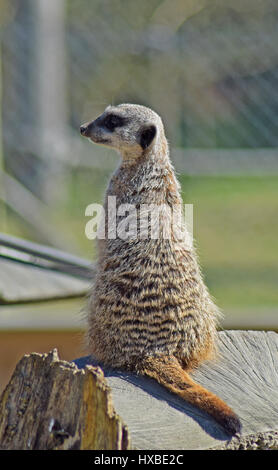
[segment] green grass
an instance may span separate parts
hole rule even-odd
[[[180,180],[182,184],[184,202],[194,204],[194,235],[201,265],[207,282],[213,295],[223,308],[234,307],[242,308],[249,307],[278,307],[278,252],[277,248],[278,228],[278,176],[268,177],[193,177],[181,176]]]

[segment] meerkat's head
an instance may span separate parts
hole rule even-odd
[[[82,135],[88,138],[95,143],[107,146],[115,149],[119,151],[123,157],[129,159],[134,158],[151,149],[156,143],[164,138],[164,128],[160,117],[155,112],[148,108],[140,105],[130,104],[121,104],[117,106],[109,106],[105,109],[104,113],[95,120],[84,124],[79,128]]]

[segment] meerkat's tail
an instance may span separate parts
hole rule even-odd
[[[177,359],[173,356],[161,357],[146,357],[140,365],[139,372],[156,380],[162,385],[188,402],[211,415],[224,429],[228,434],[233,435],[241,432],[241,424],[238,417],[228,405],[218,397],[193,381],[187,372],[182,368]]]

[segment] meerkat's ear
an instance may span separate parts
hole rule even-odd
[[[140,131],[139,140],[139,142],[143,150],[145,150],[150,145],[154,138],[157,132],[156,126],[152,124],[150,124],[146,126]]]

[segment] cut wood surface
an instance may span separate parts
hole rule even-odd
[[[233,408],[240,418],[243,428],[240,438],[229,439],[215,421],[207,415],[169,392],[151,379],[104,369],[106,380],[111,388],[114,406],[127,425],[130,433],[132,445],[140,449],[249,449],[278,448],[278,334],[273,332],[245,331],[223,331],[218,334],[220,355],[218,361],[206,363],[192,374],[195,380],[222,398]],[[75,362],[80,366],[84,366],[90,358],[82,358]]]
[[[278,449],[278,335],[273,332],[241,331],[223,331],[218,334],[220,355],[217,361],[206,363],[193,373],[195,380],[225,400],[239,416],[243,427],[241,435],[230,439],[213,419],[169,392],[151,379],[120,371],[115,371],[103,368],[105,378],[94,360],[90,356],[77,359],[72,364],[59,360],[55,351],[48,355],[34,354],[25,357],[19,362],[13,375],[0,400],[0,448],[59,449],[115,449],[134,448],[147,450],[164,449]]]

